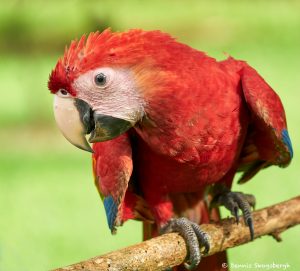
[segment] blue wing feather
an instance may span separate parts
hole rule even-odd
[[[290,154],[291,159],[293,156],[293,150],[291,141],[287,130],[285,129],[283,129],[282,134],[282,139],[284,143],[287,147]]]
[[[107,196],[109,197],[105,197],[103,203],[104,201],[104,205],[106,213],[108,225],[113,234],[114,230],[115,232],[115,221],[117,216],[118,210],[118,206],[114,200],[112,196]]]

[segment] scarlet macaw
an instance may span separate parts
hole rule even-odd
[[[72,43],[51,73],[48,85],[51,92],[55,94],[54,107],[56,121],[64,136],[75,146],[93,153],[93,167],[96,185],[104,202],[109,228],[113,232],[128,219],[140,219],[148,223],[155,223],[155,227],[146,227],[145,238],[160,232],[178,231],[186,240],[190,256],[185,265],[189,269],[197,267],[201,259],[200,246],[209,251],[209,237],[198,225],[209,222],[209,213],[205,195],[208,187],[214,197],[212,205],[224,205],[238,219],[238,209],[242,210],[245,222],[249,226],[251,239],[254,235],[250,206],[255,204],[254,196],[229,191],[236,171],[244,172],[239,182],[245,182],[254,176],[258,171],[271,165],[287,166],[293,155],[292,147],[287,128],[284,110],[279,97],[256,71],[245,62],[230,58],[219,62],[203,53],[175,40],[167,34],[157,31],[132,30],[122,33],[112,33],[109,29],[101,33],[95,32]],[[221,265],[226,254],[222,253],[202,259],[200,266],[206,270],[224,270]],[[89,142],[94,143],[92,149],[85,137],[90,134]],[[212,214],[216,220],[219,216],[215,210]]]

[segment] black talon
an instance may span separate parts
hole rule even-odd
[[[191,270],[195,269],[199,265],[201,258],[200,247],[204,247],[204,254],[208,253],[210,247],[208,234],[201,230],[200,226],[193,222],[192,222],[185,218],[179,218],[177,219],[171,219],[166,226],[161,229],[161,233],[174,232],[178,232],[184,239],[186,243],[188,250],[189,254],[189,258],[188,262],[185,262],[184,265],[186,269]]]
[[[239,224],[239,210],[238,206],[235,206],[233,212],[234,210],[234,214],[236,221],[236,223]]]
[[[246,223],[248,227],[249,227],[251,240],[254,240],[254,230],[253,221],[252,217],[251,217],[247,219]]]

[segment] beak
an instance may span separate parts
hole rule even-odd
[[[100,142],[112,139],[120,135],[125,132],[134,125],[130,122],[126,120],[106,115],[100,114],[96,112],[95,112],[93,116],[94,118],[95,128],[91,132],[91,134],[89,140],[90,143]]]
[[[90,146],[85,137],[88,132],[88,128],[84,123],[89,117],[90,108],[86,102],[72,98],[65,98],[55,95],[54,102],[54,111],[55,119],[60,130],[66,139],[71,143],[77,147],[81,149],[86,151],[93,152]],[[82,103],[78,103],[78,101],[82,101]]]
[[[106,141],[115,138],[130,129],[134,124],[126,120],[102,114],[96,111],[94,112],[88,103],[80,99],[74,98],[66,98],[55,95],[54,104],[54,112],[56,121],[60,130],[67,140],[78,148],[91,152],[93,151],[86,139],[86,135],[90,134],[89,142],[92,143]]]

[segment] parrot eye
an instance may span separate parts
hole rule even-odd
[[[59,89],[57,92],[57,95],[60,97],[67,98],[65,97],[70,97],[70,95],[67,90],[63,89]]]
[[[96,75],[94,80],[96,85],[102,87],[106,85],[107,79],[106,75],[102,73],[100,73]]]
[[[92,72],[92,79],[94,84],[97,88],[104,89],[108,88],[111,83],[113,82],[114,74],[114,70],[110,68],[106,67],[102,67]]]

